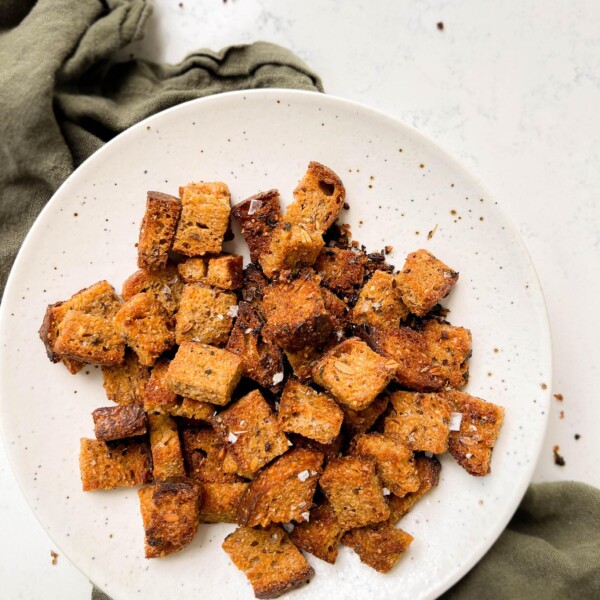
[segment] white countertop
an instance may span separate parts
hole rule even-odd
[[[600,20],[600,4],[597,0],[541,1],[450,0],[443,3],[403,0],[346,1],[338,0],[204,0],[157,0],[146,38],[131,49],[136,55],[174,63],[201,46],[216,50],[229,44],[268,40],[291,48],[322,76],[326,92],[358,101],[391,114],[423,131],[457,157],[493,191],[527,243],[545,293],[553,336],[554,381],[545,383],[565,400],[553,401],[548,432],[533,480],[575,479],[600,487],[600,472],[595,461],[600,455],[600,401],[596,398],[600,383],[600,366],[596,350],[600,329],[595,313],[600,295],[600,42],[597,27]],[[91,585],[61,554],[52,566],[50,551],[55,548],[26,505],[0,447],[0,529],[4,535],[0,550],[0,579],[5,599],[88,600]],[[555,466],[551,449],[556,443],[567,464],[563,467]]]

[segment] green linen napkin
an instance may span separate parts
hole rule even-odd
[[[147,0],[0,0],[0,253],[0,293],[4,288],[8,272],[25,234],[48,199],[75,167],[112,137],[143,118],[184,101],[216,93],[247,88],[277,87],[323,91],[319,78],[291,52],[274,45],[260,42],[246,46],[234,46],[220,52],[198,51],[177,65],[160,65],[138,59],[119,63],[109,61],[112,53],[142,36],[150,10]],[[577,482],[532,485],[508,528],[483,560],[443,598],[472,600],[600,598],[600,491]],[[93,599],[108,600],[101,591],[94,589]]]

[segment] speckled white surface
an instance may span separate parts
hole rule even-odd
[[[235,0],[201,3],[158,0],[147,39],[132,51],[162,60],[176,61],[199,46],[218,48],[229,43],[266,39],[292,47],[323,76],[326,91],[380,108],[421,129],[459,158],[492,189],[524,238],[540,276],[546,296],[553,333],[554,381],[548,383],[554,393],[563,393],[564,403],[553,401],[548,432],[534,480],[576,479],[600,485],[600,475],[594,463],[600,452],[600,441],[595,431],[600,414],[594,391],[600,382],[595,349],[599,326],[592,318],[600,289],[596,271],[599,263],[598,208],[600,141],[600,85],[599,80],[600,44],[595,25],[600,20],[600,5],[593,0],[567,2],[466,0],[438,3],[385,0],[348,4],[332,0],[307,0],[297,3],[268,0]],[[62,555],[52,567],[49,554],[52,544],[23,501],[0,447],[0,523],[5,541],[0,548],[0,578],[6,598],[60,598],[66,600],[87,598],[90,585]],[[553,465],[551,447],[559,443],[567,463],[564,469]],[[435,27],[438,21],[444,21],[443,33]]]

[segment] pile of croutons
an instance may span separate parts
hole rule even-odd
[[[345,204],[345,190],[337,174],[313,161],[294,191],[294,200],[282,214],[277,190],[260,193],[230,208],[230,192],[224,183],[193,183],[179,189],[179,198],[149,191],[138,244],[138,270],[123,285],[121,296],[104,280],[48,307],[40,334],[52,362],[62,362],[74,374],[86,364],[102,365],[105,392],[114,405],[93,411],[96,439],[81,439],[80,468],[84,491],[147,484],[139,492],[147,558],[162,557],[189,545],[200,523],[234,522],[239,526],[222,543],[234,564],[246,573],[257,598],[272,598],[307,581],[314,571],[300,550],[334,564],[340,543],[353,549],[364,563],[383,573],[390,571],[414,539],[395,524],[439,481],[440,465],[435,456],[448,451],[469,474],[481,476],[489,473],[492,450],[503,419],[503,409],[458,390],[466,384],[472,337],[467,329],[450,325],[439,303],[457,282],[459,274],[423,249],[409,255],[401,272],[385,262],[386,251],[369,254],[350,238],[349,227],[335,222]],[[222,253],[222,243],[231,235],[230,212],[236,220],[249,247],[251,262],[244,269],[242,256]]]

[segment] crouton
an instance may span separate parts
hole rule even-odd
[[[388,395],[380,395],[366,408],[360,411],[356,411],[344,406],[342,408],[344,415],[344,424],[349,431],[351,435],[363,433],[371,429],[379,417],[384,413],[388,406],[389,400]]]
[[[229,254],[221,254],[221,255],[208,259],[207,283],[217,288],[225,290],[235,290],[240,289],[242,285],[243,267],[243,258],[241,255]]]
[[[256,598],[263,599],[277,598],[285,592],[294,589],[307,582],[314,574],[314,570],[290,540],[284,530],[277,526],[273,526],[263,530],[246,527],[240,527],[227,536],[222,546],[238,569],[244,572],[251,584]]]
[[[351,453],[357,456],[374,459],[377,472],[384,486],[393,494],[403,496],[418,489],[419,481],[413,453],[409,448],[393,439],[379,433],[364,433],[357,436],[352,440]]]
[[[345,302],[328,289],[323,287],[320,289],[325,308],[331,317],[333,325],[333,334],[338,343],[344,336],[344,332],[348,322],[348,307]]]
[[[54,350],[58,356],[73,359],[85,363],[110,366],[120,364],[124,361],[125,343],[122,337],[116,330],[112,321],[100,317],[71,310],[66,313],[61,322],[58,336],[54,345]]]
[[[327,352],[313,367],[312,371],[313,379],[332,394],[340,403],[354,410],[364,410],[383,391],[395,373],[397,366],[395,361],[384,358],[371,350],[367,344],[357,338],[352,338],[343,342]]]
[[[186,283],[207,283],[208,260],[204,257],[193,257],[185,260],[177,265],[178,272],[181,279]]]
[[[263,331],[263,335],[274,340],[285,350],[295,352],[307,346],[317,346],[326,341],[332,330],[333,325],[331,317],[325,308],[320,289],[317,283],[309,278],[303,276],[289,283],[282,282],[271,285],[264,289],[263,307],[267,322]]]
[[[136,355],[131,351],[126,351],[123,364],[113,366],[106,366],[102,367],[103,380],[103,386],[109,400],[121,405],[142,404],[143,400],[145,387],[149,377],[148,368],[141,365],[138,360]]]
[[[203,496],[199,516],[200,522],[205,523],[235,523],[238,505],[242,496],[250,484],[243,482],[237,483],[203,483]]]
[[[297,434],[290,434],[289,437],[291,444],[295,447],[313,450],[323,454],[324,458],[324,464],[327,464],[331,460],[340,456],[345,442],[345,436],[341,432],[330,444],[324,444]]]
[[[262,303],[264,290],[268,284],[267,280],[260,270],[260,268],[250,263],[244,270],[243,276],[242,297],[244,301],[252,305],[253,308],[262,315],[263,314]]]
[[[398,327],[407,317],[409,313],[400,295],[394,276],[383,271],[376,271],[373,276],[360,291],[357,301],[352,311],[352,322],[357,325],[366,325],[383,329]]]
[[[335,564],[338,553],[338,544],[343,533],[333,509],[328,502],[324,502],[310,509],[310,519],[296,525],[290,534],[291,541],[299,548],[331,564]]]
[[[398,391],[391,394],[390,399],[395,410],[385,419],[384,433],[399,441],[414,451],[423,451],[438,454],[444,453],[448,448],[448,439],[451,409],[451,405],[442,394],[430,393],[429,394]]]
[[[386,523],[352,530],[342,536],[342,543],[351,548],[359,555],[361,561],[381,573],[387,573],[393,568],[408,549],[414,538],[409,534]]]
[[[462,467],[471,475],[480,476],[487,475],[490,471],[492,452],[504,419],[504,409],[494,404],[458,391],[453,390],[445,393],[446,397],[452,403],[453,411],[460,414],[460,429],[457,431],[452,428],[450,434],[448,450],[458,463]]]
[[[312,374],[312,368],[315,362],[323,355],[323,351],[319,348],[311,346],[307,346],[295,352],[285,351],[285,355],[295,377],[304,382],[310,381]]]
[[[187,256],[202,256],[208,253],[217,253],[221,252],[223,240],[229,224],[230,209],[230,193],[228,187],[222,182],[202,182],[198,183],[192,183],[180,188],[180,193],[182,208],[174,239],[173,250]]]
[[[225,405],[230,401],[232,393],[241,378],[242,368],[242,361],[237,355],[222,349],[196,342],[183,342],[179,347],[174,359],[170,362],[167,373],[167,380],[171,390],[180,395],[201,402],[208,402],[212,404]]]
[[[122,486],[131,487],[147,483],[152,480],[151,458],[149,446],[145,440],[136,441],[130,440],[109,445],[100,440],[82,438],[80,444],[80,456],[79,460],[83,491],[88,491],[100,489],[111,489]]]
[[[307,223],[313,224],[318,230],[324,232],[335,222],[345,200],[345,189],[339,177],[329,168],[315,161],[309,163],[307,171],[294,190],[294,200],[287,208],[285,215],[286,220],[296,224]]]
[[[257,310],[253,308],[251,304],[242,301],[238,306],[237,319],[229,337],[226,349],[238,355],[242,359],[243,375],[255,381],[260,385],[275,392],[279,391],[281,387],[279,380],[283,378],[284,368],[282,350],[269,339],[265,340],[260,333],[264,322]]]
[[[287,523],[293,521],[307,521],[318,479],[322,472],[323,455],[317,452],[301,448],[296,448],[288,452],[260,471],[240,500],[237,513],[237,521],[239,525],[265,527],[272,523]]]
[[[246,395],[226,410],[215,416],[212,425],[226,443],[228,449],[238,465],[238,474],[250,478],[261,468],[275,458],[287,451],[289,447],[287,438],[279,428],[276,417],[260,392],[256,390]]]
[[[140,507],[145,533],[145,558],[159,558],[178,551],[187,546],[192,540],[198,528],[198,509],[201,497],[201,488],[192,482],[179,481],[181,482],[158,482],[139,490]]]
[[[444,380],[446,386],[457,388],[463,387],[468,382],[468,363],[472,350],[472,343],[471,332],[467,329],[460,327],[455,327],[447,323],[440,323],[435,320],[431,320],[426,323],[424,333],[429,355],[434,366],[438,366],[440,370],[439,376]]]
[[[96,439],[103,441],[109,441],[144,435],[147,431],[147,418],[141,406],[133,404],[125,406],[105,407],[94,410],[92,414]]]
[[[336,293],[348,298],[354,294],[356,288],[362,286],[365,272],[365,256],[362,252],[347,248],[325,247],[318,256],[314,266],[315,270],[322,278],[323,285]]]
[[[424,316],[449,293],[458,280],[459,274],[440,261],[428,251],[422,249],[408,255],[402,271],[397,276],[398,287],[401,293],[404,303],[412,313],[418,316]]]
[[[327,465],[319,482],[322,489],[332,506],[341,527],[345,530],[373,524],[386,520],[389,516],[389,509],[384,498],[381,485],[376,473],[374,461],[360,457],[348,456],[331,460]]]
[[[169,365],[169,361],[162,359],[157,361],[151,371],[143,393],[143,402],[144,410],[149,413],[162,414],[172,414],[172,410],[178,405],[178,396],[169,386],[167,376]]]
[[[287,382],[281,397],[278,415],[279,425],[283,431],[296,433],[325,444],[331,443],[339,434],[344,416],[342,411],[329,395],[318,392],[312,388],[290,378]]]
[[[155,481],[165,480],[180,477],[185,477],[186,473],[185,471],[177,424],[173,418],[167,415],[161,415],[149,414],[148,418],[150,437],[150,443],[153,462],[153,477]]]
[[[171,348],[175,343],[174,324],[165,307],[149,293],[140,293],[127,300],[120,309],[114,319],[115,328],[125,340],[128,346],[132,348],[137,355],[140,363],[144,366],[152,366],[163,352]]]
[[[214,413],[214,406],[205,402],[201,402],[188,398],[180,398],[178,401],[176,406],[170,410],[169,414],[173,416],[186,418],[197,421],[202,421],[209,424]]]
[[[253,196],[242,202],[235,205],[232,209],[233,215],[240,225],[241,232],[249,248],[250,258],[253,263],[258,263],[260,257],[268,247],[271,235],[281,219],[281,213],[279,201],[279,194],[277,190],[272,189]]]
[[[184,288],[178,312],[176,316],[176,340],[179,345],[185,342],[193,341],[220,346],[227,342],[234,318],[237,313],[237,298],[234,293],[221,291],[202,284],[188,284]]]
[[[122,296],[124,300],[128,300],[134,296],[141,293],[150,293],[165,307],[169,315],[173,315],[178,309],[183,289],[183,283],[180,278],[176,267],[171,264],[167,264],[164,268],[151,271],[146,269],[142,269],[137,271],[133,274],[124,282],[122,290]]]
[[[146,211],[141,224],[138,245],[138,267],[151,270],[165,268],[168,258],[168,252],[172,246],[176,228],[181,212],[181,201],[177,198],[163,193],[151,191],[147,193]]]

